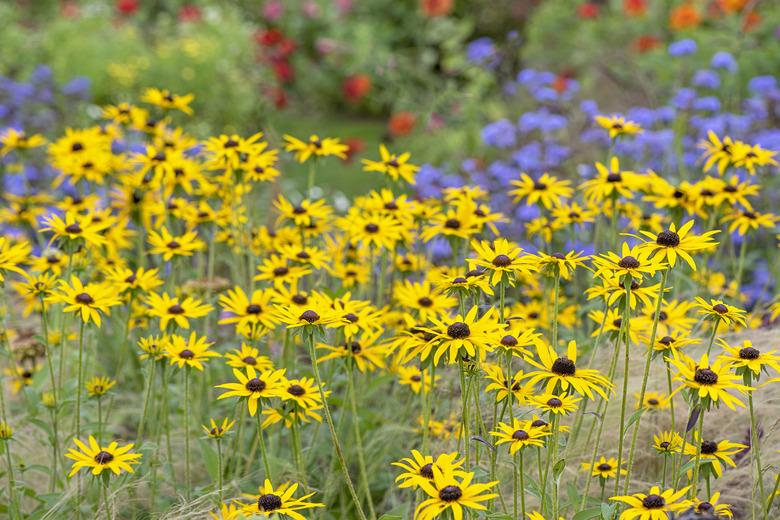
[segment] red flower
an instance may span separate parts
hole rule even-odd
[[[762,19],[759,13],[755,11],[750,11],[744,15],[742,26],[743,30],[747,32],[758,27],[760,24]]]
[[[443,16],[450,13],[453,7],[453,0],[420,0],[420,7],[426,17],[432,17]]]
[[[349,76],[344,81],[342,87],[344,97],[351,103],[358,103],[370,92],[372,85],[372,81],[370,76],[361,73]]]
[[[406,111],[401,111],[391,116],[388,122],[388,131],[392,137],[397,137],[407,135],[414,129],[416,122],[416,117],[413,113]]]
[[[644,53],[656,48],[660,46],[661,42],[660,38],[652,35],[642,35],[635,40],[633,44],[635,50],[640,53]]]
[[[273,29],[260,29],[256,31],[254,37],[256,42],[260,45],[268,47],[276,45],[282,41],[284,37],[282,33],[279,30],[271,28]]]
[[[116,0],[116,7],[117,11],[123,15],[131,15],[137,11],[139,7],[139,3],[138,0]]]
[[[685,3],[673,9],[670,13],[670,27],[675,30],[682,30],[697,27],[701,22],[701,16],[696,6],[690,3]]]
[[[61,12],[64,17],[69,18],[76,18],[80,15],[80,10],[78,4],[73,1],[64,1],[61,6]]]
[[[599,14],[599,7],[597,4],[590,2],[586,2],[579,7],[578,12],[580,19],[591,19],[596,18]]]
[[[623,0],[623,6],[624,12],[630,16],[642,16],[646,14],[647,9],[646,0]]]
[[[287,95],[284,89],[279,87],[273,87],[267,90],[266,95],[269,99],[271,99],[277,109],[282,109],[286,108],[288,104],[288,100]]]
[[[178,17],[181,22],[199,22],[202,18],[202,13],[200,8],[195,5],[189,4],[182,6],[179,12]]]
[[[277,78],[280,82],[285,83],[291,82],[294,78],[294,70],[289,62],[283,59],[273,59],[272,62],[272,67]]]

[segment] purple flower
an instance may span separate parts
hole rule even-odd
[[[668,52],[670,56],[675,57],[679,57],[694,54],[697,49],[697,45],[695,41],[691,39],[685,39],[683,40],[679,40],[670,44],[668,47]]]
[[[696,72],[693,77],[692,82],[694,86],[699,88],[716,89],[720,87],[720,76],[715,71],[704,69]]]
[[[672,103],[679,109],[686,110],[691,108],[692,104],[696,98],[696,93],[694,90],[687,88],[680,88],[675,94],[673,98]]]
[[[481,134],[483,142],[489,146],[497,148],[510,148],[515,146],[517,141],[516,130],[515,126],[507,119],[502,119],[486,125],[482,130]]]
[[[472,41],[466,46],[466,55],[468,60],[474,63],[491,67],[495,65],[496,59],[496,49],[493,40],[488,37],[483,37]]]
[[[720,110],[721,104],[720,100],[716,97],[712,96],[707,96],[696,99],[693,103],[693,110],[716,112]]]
[[[737,71],[738,67],[737,63],[733,56],[729,53],[724,51],[720,51],[715,54],[711,59],[710,66],[716,69],[721,69],[729,71],[731,74]]]

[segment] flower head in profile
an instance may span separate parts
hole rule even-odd
[[[251,517],[276,517],[281,518],[288,517],[294,520],[305,520],[305,518],[299,511],[315,508],[324,507],[324,504],[307,501],[316,493],[310,493],[297,498],[293,496],[298,488],[298,483],[284,483],[277,487],[273,486],[270,480],[266,479],[256,495],[245,495],[246,499],[251,500],[250,504],[244,506],[242,512]]]
[[[634,135],[642,132],[643,131],[640,125],[621,116],[615,115],[608,116],[598,115],[593,119],[603,129],[608,130],[610,139],[614,140],[620,137],[628,135]]]
[[[175,326],[185,330],[190,328],[189,320],[204,317],[214,308],[212,306],[203,303],[198,299],[191,297],[186,297],[183,300],[177,297],[172,297],[167,293],[158,294],[156,293],[150,293],[147,298],[146,302],[149,307],[148,312],[151,317],[155,317],[160,319],[160,330],[166,330],[170,322],[176,325]]]
[[[202,240],[198,239],[197,232],[193,231],[189,231],[177,236],[172,235],[164,225],[159,233],[153,230],[148,230],[148,241],[151,247],[148,251],[152,254],[157,254],[162,255],[163,260],[169,261],[175,257],[184,256],[192,256],[195,251],[199,251],[205,249],[205,244]]]
[[[73,211],[67,211],[63,219],[59,215],[53,214],[43,219],[44,226],[40,228],[40,232],[52,232],[51,243],[57,240],[64,250],[74,251],[82,244],[97,246],[105,244],[107,240],[101,233],[110,225],[110,221],[101,221],[95,222],[90,215],[81,215]]]
[[[668,520],[670,512],[676,512],[687,509],[691,505],[691,501],[683,499],[690,486],[678,490],[670,489],[663,491],[657,486],[653,486],[648,493],[637,493],[632,495],[611,497],[610,500],[617,501],[627,504],[628,508],[622,512],[618,520]]]
[[[716,441],[700,438],[698,432],[694,432],[692,442],[685,444],[684,450],[684,454],[692,458],[700,457],[702,463],[707,463],[715,478],[721,477],[724,463],[732,468],[736,468],[735,456],[740,453],[749,448],[747,445],[726,440]]]
[[[20,130],[13,128],[7,128],[0,137],[0,158],[16,150],[26,150],[39,147],[47,143],[44,136],[40,134],[27,134],[24,130]]]
[[[117,381],[105,376],[96,376],[91,379],[86,381],[85,385],[89,396],[99,398],[103,396],[112,388],[117,384]]]
[[[171,365],[176,365],[180,368],[187,367],[191,367],[203,372],[203,364],[213,357],[220,357],[220,354],[209,349],[214,344],[209,342],[205,336],[197,337],[199,336],[193,331],[188,338],[175,334],[170,336],[170,340],[166,345],[166,353]]]
[[[663,455],[668,455],[680,452],[683,442],[682,438],[676,431],[664,431],[653,435],[653,449]]]
[[[460,459],[457,452],[447,453],[443,453],[435,458],[429,455],[424,456],[417,450],[412,449],[411,452],[411,457],[401,459],[400,461],[392,462],[392,465],[400,468],[404,471],[396,477],[395,481],[401,489],[407,488],[418,489],[421,481],[428,483],[432,482],[434,477],[433,472],[433,466],[437,466],[441,471],[451,471],[457,477],[464,477],[468,474],[462,468],[464,460]]]
[[[86,468],[91,471],[92,475],[98,476],[105,470],[110,470],[113,474],[118,475],[123,471],[133,473],[133,465],[139,464],[142,454],[131,452],[134,444],[128,444],[121,447],[117,442],[112,442],[106,446],[100,446],[93,436],[89,436],[87,445],[78,439],[73,439],[78,449],[72,448],[64,455],[74,461],[68,477],[73,477],[79,470]]]
[[[777,355],[774,350],[766,351],[762,351],[755,347],[751,340],[744,340],[741,344],[731,345],[725,340],[720,337],[717,341],[724,350],[722,358],[731,363],[732,367],[737,375],[746,376],[757,381],[762,373],[768,373],[770,369],[776,372],[780,372],[780,356]]]
[[[297,161],[303,163],[312,157],[316,158],[328,156],[335,156],[341,159],[347,159],[347,152],[349,148],[346,144],[342,144],[338,138],[321,138],[316,135],[311,135],[308,141],[303,141],[290,135],[284,134],[285,146],[285,151],[294,153]]]
[[[549,210],[558,205],[564,200],[570,197],[573,193],[570,180],[561,180],[547,173],[542,174],[536,181],[526,173],[522,173],[519,180],[513,180],[509,182],[516,188],[508,192],[514,197],[513,201],[516,203],[524,199],[526,200],[526,205],[538,204]]]
[[[728,167],[733,164],[735,148],[735,143],[730,137],[724,136],[721,140],[711,129],[707,133],[708,139],[700,142],[698,147],[704,150],[702,156],[705,160],[702,170],[709,171],[713,166],[717,167],[718,174],[722,176]]]
[[[232,428],[236,422],[235,420],[230,421],[228,418],[224,418],[220,424],[211,417],[209,425],[201,425],[204,432],[209,438],[219,439],[223,438]]]
[[[29,243],[24,241],[13,243],[5,237],[0,237],[0,286],[4,281],[4,276],[6,272],[14,272],[20,274],[25,274],[19,265],[26,261],[31,251],[31,247]]]
[[[418,505],[414,517],[419,520],[431,520],[441,515],[447,510],[450,509],[455,519],[463,518],[463,509],[486,510],[486,506],[482,503],[499,495],[487,492],[493,487],[497,485],[497,481],[485,483],[473,483],[474,473],[469,473],[461,477],[455,473],[455,469],[451,467],[440,468],[436,465],[432,465],[433,479],[430,481],[419,481],[419,485],[428,497],[425,501]]]
[[[716,491],[710,498],[703,500],[696,497],[693,502],[693,511],[698,515],[713,515],[718,518],[733,518],[733,513],[730,505],[725,503],[720,503],[721,493]]]
[[[584,266],[589,257],[584,255],[580,252],[569,251],[565,254],[561,252],[556,252],[549,254],[543,252],[539,252],[535,260],[539,271],[548,276],[554,277],[559,273],[564,280],[570,279],[574,272],[579,267]]]
[[[384,144],[379,144],[380,160],[376,161],[363,159],[364,171],[369,172],[378,172],[384,174],[394,181],[402,180],[411,185],[415,185],[415,175],[419,169],[419,166],[409,163],[410,155],[408,152],[397,154],[390,153]]]
[[[743,310],[725,303],[724,301],[717,299],[711,299],[708,301],[700,297],[695,298],[696,303],[694,306],[699,309],[699,314],[703,315],[707,318],[718,322],[722,321],[726,326],[733,324],[745,326],[746,322],[746,312]]]

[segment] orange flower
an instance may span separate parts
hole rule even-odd
[[[692,3],[686,3],[677,7],[670,12],[670,27],[675,30],[682,30],[697,27],[701,22],[701,16],[697,8]]]
[[[648,52],[656,48],[660,45],[661,41],[659,38],[653,35],[644,35],[639,37],[634,41],[633,46],[636,51],[640,53]]]
[[[721,10],[727,13],[733,13],[742,11],[747,4],[747,0],[717,0],[717,3]]]
[[[358,103],[368,94],[371,89],[372,83],[371,77],[366,74],[359,73],[348,76],[343,82],[342,89],[344,96],[348,102],[354,103]]]
[[[742,27],[744,31],[749,31],[758,27],[761,22],[762,18],[756,11],[752,11],[745,14],[743,20]]]
[[[426,17],[434,17],[447,15],[451,12],[454,3],[453,0],[420,0],[420,7]]]
[[[416,117],[413,113],[406,111],[401,111],[391,116],[391,117],[388,123],[388,132],[394,137],[398,137],[407,135],[412,132],[416,123]]]

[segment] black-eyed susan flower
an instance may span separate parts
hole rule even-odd
[[[384,144],[380,144],[379,150],[380,154],[380,160],[378,161],[363,159],[363,170],[367,172],[378,172],[384,174],[394,181],[402,180],[411,185],[415,185],[415,174],[419,170],[419,166],[409,163],[411,154],[407,152],[399,154],[390,153]]]
[[[262,372],[273,368],[273,363],[269,357],[261,354],[258,349],[242,342],[240,349],[235,349],[225,354],[226,364],[233,368],[243,368],[251,366]]]
[[[419,520],[431,520],[440,516],[450,509],[455,520],[463,520],[463,509],[486,510],[486,506],[481,503],[496,497],[497,494],[487,492],[499,482],[495,481],[486,483],[473,483],[474,473],[469,473],[459,478],[455,473],[454,467],[440,468],[436,465],[432,466],[433,477],[432,482],[420,480],[419,485],[429,498],[419,504],[415,512],[415,517]]]
[[[80,469],[87,468],[93,475],[98,476],[105,470],[110,470],[113,474],[118,475],[123,471],[130,473],[134,472],[133,465],[139,464],[142,454],[131,452],[134,444],[127,444],[120,447],[117,442],[112,442],[106,446],[100,446],[93,436],[89,436],[87,444],[78,439],[73,439],[78,449],[70,448],[65,456],[74,461],[68,477],[73,477]]]
[[[294,153],[295,157],[298,162],[303,163],[312,157],[316,158],[330,156],[335,156],[341,159],[346,159],[346,154],[349,148],[347,145],[341,143],[338,138],[321,138],[316,135],[311,135],[307,141],[303,141],[290,135],[284,134],[285,146],[285,151]]]
[[[580,252],[569,251],[565,254],[561,252],[556,252],[549,254],[540,251],[535,259],[539,271],[548,276],[555,276],[559,273],[562,278],[566,280],[570,279],[575,270],[579,267],[584,266],[589,257],[584,255]]]
[[[721,321],[727,325],[735,324],[744,326],[746,323],[746,312],[740,308],[727,304],[723,301],[718,299],[711,299],[708,301],[700,297],[696,297],[694,306],[699,309],[699,314],[704,316],[709,319],[716,321]]]
[[[44,227],[40,228],[40,232],[52,232],[51,243],[57,240],[63,249],[70,251],[74,251],[83,244],[94,246],[102,245],[106,243],[105,237],[101,234],[111,222],[96,222],[88,215],[81,215],[68,210],[62,219],[59,215],[53,214],[43,219]]]
[[[648,391],[644,393],[644,399],[640,402],[639,400],[641,395],[636,392],[635,396],[637,400],[637,409],[656,410],[669,408],[669,397],[659,392]]]
[[[120,294],[141,294],[146,293],[160,286],[164,283],[159,277],[159,270],[139,268],[134,270],[124,267],[116,267],[107,271],[106,276],[107,281],[116,287]]]
[[[18,150],[27,150],[40,147],[47,143],[44,136],[40,134],[27,134],[24,130],[20,130],[15,128],[7,128],[0,137],[0,157],[3,157],[12,152]]]
[[[312,412],[322,408],[321,394],[313,378],[303,377],[301,378],[286,380],[280,386],[278,390],[278,395],[283,401],[294,403],[299,409]],[[316,420],[322,421],[318,414],[312,414]],[[330,391],[323,391],[326,397],[330,395]]]
[[[393,292],[394,297],[398,304],[407,309],[421,322],[426,322],[433,317],[440,317],[445,314],[457,304],[457,300],[454,297],[446,295],[442,290],[433,286],[429,281],[425,280],[418,282],[407,280],[397,283]]]
[[[203,372],[203,364],[213,357],[220,357],[220,354],[209,349],[214,344],[208,341],[205,336],[197,337],[199,336],[193,331],[188,338],[175,334],[170,336],[170,339],[166,345],[166,353],[171,365],[176,365],[180,368],[187,367],[192,367]]]
[[[166,89],[148,88],[144,93],[141,99],[142,101],[166,110],[178,110],[188,115],[192,115],[193,112],[189,105],[194,99],[194,94],[178,95]]]
[[[529,403],[542,411],[547,412],[551,415],[568,415],[578,409],[578,404],[582,399],[574,395],[557,394],[549,393],[545,393],[532,396],[529,399]]]
[[[614,140],[620,137],[628,135],[634,135],[642,132],[643,131],[640,125],[621,116],[615,115],[608,116],[596,115],[594,118],[595,122],[602,128],[608,131],[610,139]]]
[[[302,278],[311,272],[310,268],[300,265],[295,265],[287,259],[279,255],[274,255],[263,260],[261,264],[256,267],[258,272],[253,279],[256,281],[269,281],[273,282],[274,287],[278,290],[288,284],[295,284]]]
[[[530,446],[539,447],[544,447],[545,437],[551,434],[538,428],[531,427],[531,421],[525,420],[520,420],[516,418],[510,423],[498,422],[497,429],[489,433],[496,438],[496,445],[509,444],[509,455],[513,455],[520,451]]]
[[[221,439],[230,431],[235,424],[235,420],[230,421],[227,417],[220,423],[217,422],[211,417],[209,425],[201,425],[204,432],[209,438]]]
[[[778,216],[770,213],[763,213],[756,211],[740,210],[736,210],[727,214],[721,218],[721,222],[726,223],[730,223],[728,229],[729,233],[737,232],[740,236],[744,236],[749,231],[755,231],[761,228],[773,229],[775,225],[780,219]]]
[[[593,257],[593,262],[596,268],[595,276],[600,276],[605,274],[621,278],[626,276],[630,276],[634,279],[640,281],[646,276],[652,276],[657,272],[665,268],[667,264],[650,250],[637,246],[632,247],[624,242],[621,247],[621,253],[617,254],[611,251]]]
[[[692,345],[698,344],[699,340],[691,338],[686,333],[672,332],[671,333],[660,337],[657,336],[653,349],[660,352],[664,352],[670,355],[677,350]]]
[[[396,245],[404,239],[405,233],[404,227],[400,221],[394,217],[383,213],[373,212],[369,213],[356,213],[339,220],[339,226],[345,230],[351,241],[357,244],[378,249],[394,250]]]
[[[457,477],[463,477],[467,476],[467,472],[462,469],[464,460],[459,458],[458,452],[446,453],[442,453],[435,458],[430,455],[423,455],[417,450],[412,449],[410,457],[393,462],[392,465],[400,468],[404,471],[396,477],[395,481],[400,489],[408,488],[417,489],[420,487],[420,482],[433,483],[434,476],[433,471],[433,466],[437,466],[440,471],[450,470]]]
[[[664,431],[653,435],[653,449],[662,454],[666,455],[674,453],[678,453],[681,449],[683,442],[682,438],[676,431]]]
[[[94,322],[96,326],[101,327],[101,315],[110,315],[110,308],[121,303],[113,287],[107,284],[99,283],[89,283],[85,285],[76,276],[72,276],[70,283],[60,279],[59,286],[47,299],[50,303],[63,303],[63,312],[77,313],[84,323]]]
[[[732,442],[727,440],[717,441],[708,440],[700,438],[697,431],[694,431],[692,443],[685,444],[684,449],[684,454],[694,458],[700,457],[701,462],[709,465],[715,477],[718,478],[722,475],[723,469],[723,463],[733,468],[736,467],[735,455],[747,449],[748,445]]]
[[[289,518],[296,520],[305,520],[304,516],[299,512],[313,508],[324,507],[323,503],[307,502],[315,494],[314,492],[304,495],[299,498],[293,496],[297,490],[299,484],[287,482],[275,488],[267,478],[258,490],[259,495],[245,495],[245,499],[253,501],[242,509],[243,514],[251,516]]]
[[[153,230],[148,230],[148,241],[151,247],[148,251],[152,254],[157,254],[162,255],[163,260],[168,261],[175,257],[182,256],[191,256],[197,251],[205,249],[205,243],[199,239],[196,231],[189,231],[177,236],[172,235],[164,225],[159,233]]]
[[[627,509],[622,512],[618,520],[668,520],[670,512],[676,512],[687,509],[691,505],[691,501],[682,499],[688,491],[690,486],[678,490],[670,489],[662,491],[660,487],[653,486],[648,493],[637,493],[632,495],[611,497],[610,500],[621,502],[628,505]]]
[[[588,463],[582,463],[581,467],[582,471],[589,473],[591,477],[598,477],[604,480],[616,477],[618,472],[618,461],[613,457],[608,458],[602,456],[592,464]],[[622,467],[620,470],[621,475],[627,475],[627,471]]]
[[[117,384],[117,381],[106,376],[95,376],[85,382],[86,389],[89,396],[99,398],[103,396],[112,388]]]
[[[519,180],[513,180],[509,182],[516,188],[507,192],[514,197],[515,204],[525,199],[527,205],[539,204],[549,210],[561,203],[565,199],[569,198],[573,193],[570,180],[561,180],[547,173],[542,174],[539,178],[535,180],[525,173],[522,173]]]
[[[202,301],[192,297],[186,297],[183,300],[177,297],[171,297],[167,292],[161,294],[151,293],[147,296],[146,303],[148,307],[148,312],[151,317],[159,318],[160,322],[160,330],[165,330],[171,321],[178,327],[186,330],[190,328],[189,320],[199,318],[205,316],[214,309],[212,306],[201,302]]]
[[[25,273],[19,265],[26,261],[31,251],[31,247],[29,243],[25,241],[13,243],[5,237],[0,237],[0,286],[4,281],[4,276],[6,272],[14,272],[20,274]]]
[[[237,333],[248,337],[254,337],[259,328],[272,329],[276,322],[271,301],[273,297],[272,291],[259,289],[254,291],[248,296],[241,287],[236,286],[219,297],[219,303],[227,315],[219,320],[219,324],[235,324]]]
[[[731,363],[732,367],[737,375],[744,375],[749,373],[750,377],[757,379],[763,373],[768,373],[769,369],[776,371],[780,371],[780,356],[776,355],[774,350],[763,352],[754,346],[752,340],[745,340],[740,344],[732,346],[726,340],[719,338],[717,341],[724,350],[724,354],[722,358]]]
[[[494,286],[503,281],[513,284],[517,277],[529,274],[536,270],[535,258],[531,255],[525,255],[522,249],[503,238],[497,238],[492,244],[487,241],[472,241],[471,245],[477,254],[477,258],[468,258],[467,261],[472,268],[479,267],[491,274],[491,282]]]
[[[579,187],[585,194],[586,201],[593,204],[602,203],[609,199],[616,198],[620,196],[629,199],[633,197],[635,193],[645,185],[646,181],[642,176],[634,172],[621,170],[618,157],[612,157],[609,162],[609,167],[599,162],[595,163],[597,173],[595,177],[581,183]]]
[[[387,354],[387,350],[386,345],[377,342],[382,333],[381,329],[347,339],[342,344],[336,345],[330,345],[323,343],[317,344],[316,348],[327,352],[318,358],[319,363],[334,359],[346,359],[351,360],[354,365],[360,372],[372,371],[385,367],[385,358]]]
[[[564,392],[571,390],[576,393],[594,399],[594,392],[606,399],[612,387],[612,383],[597,370],[593,369],[584,369],[576,367],[577,357],[577,346],[576,341],[572,340],[568,343],[566,354],[559,357],[555,350],[552,346],[545,344],[536,345],[538,361],[528,357],[527,362],[540,369],[529,373],[524,376],[533,384],[544,382],[547,393],[552,393],[559,389]]]
[[[0,422],[0,440],[4,441],[8,441],[12,439],[14,433],[13,429],[10,425],[5,422]]]
[[[279,214],[276,221],[277,226],[288,221],[296,226],[305,228],[311,226],[315,221],[328,219],[332,212],[332,208],[323,200],[312,201],[308,199],[303,199],[298,205],[294,204],[282,195],[279,195],[273,205]]]
[[[313,297],[308,299],[306,306],[288,305],[275,305],[278,320],[285,325],[288,329],[319,327],[331,324],[340,318],[338,315],[321,297]]]
[[[773,158],[777,155],[776,151],[769,150],[762,148],[759,144],[752,145],[740,142],[736,142],[734,146],[733,158],[733,162],[736,167],[745,169],[752,175],[756,175],[756,167],[769,166],[778,166],[778,162]]]
[[[737,406],[744,407],[742,401],[733,394],[737,393],[744,394],[752,388],[738,383],[740,377],[732,373],[732,366],[730,361],[720,358],[710,363],[708,354],[703,354],[698,362],[681,352],[676,352],[675,356],[667,359],[679,370],[674,379],[683,383],[674,393],[684,388],[690,390],[691,396],[699,400],[708,408],[712,405],[716,406],[722,401],[730,410],[735,410]]]
[[[398,384],[409,387],[414,394],[419,394],[421,390],[427,394],[441,380],[441,376],[435,374],[435,381],[431,381],[431,376],[423,374],[419,367],[413,365],[399,366],[396,371]]]
[[[650,240],[640,247],[650,249],[658,259],[665,262],[671,267],[675,267],[678,255],[695,271],[696,265],[691,255],[693,253],[714,248],[718,244],[710,238],[719,232],[718,230],[708,231],[700,235],[690,233],[695,221],[691,220],[677,229],[673,222],[668,229],[656,234],[640,229],[640,233]]]
[[[703,167],[703,171],[709,171],[713,166],[717,166],[718,175],[723,175],[727,168],[733,163],[734,157],[734,142],[730,137],[724,136],[722,140],[711,130],[707,131],[708,140],[701,140],[698,147],[704,150],[702,156],[705,161]]]
[[[733,514],[731,505],[720,502],[721,494],[720,492],[714,492],[709,499],[702,500],[697,497],[694,498],[693,503],[693,510],[696,514],[701,516],[710,515],[719,518],[733,518]]]
[[[284,388],[284,377],[285,369],[273,370],[258,373],[253,367],[249,366],[243,372],[237,369],[233,369],[233,375],[239,381],[236,383],[226,383],[218,385],[214,388],[219,388],[229,390],[220,395],[218,399],[233,397],[245,398],[250,415],[254,417],[256,414],[258,406],[258,401],[262,399],[266,400],[277,396]]]
[[[160,336],[150,336],[139,338],[138,345],[142,352],[138,357],[142,360],[151,359],[155,361],[159,361],[163,359],[167,350],[167,346],[171,339],[167,336],[164,335]]]
[[[433,361],[436,365],[444,354],[448,353],[448,362],[452,364],[457,362],[460,356],[465,354],[471,358],[485,359],[487,352],[493,351],[497,342],[500,327],[497,322],[493,308],[478,318],[478,307],[471,308],[465,316],[460,314],[450,318],[429,318],[434,327],[421,329],[427,332],[433,334],[433,338],[426,344],[420,352],[421,359],[426,360],[433,352]]]
[[[485,388],[485,392],[495,392],[495,402],[501,402],[511,394],[514,402],[521,404],[525,404],[529,397],[535,394],[533,385],[527,381],[523,381],[524,372],[520,369],[513,375],[511,379],[508,379],[502,368],[498,365],[491,363],[486,363],[482,365],[485,374],[485,378],[490,382]]]

